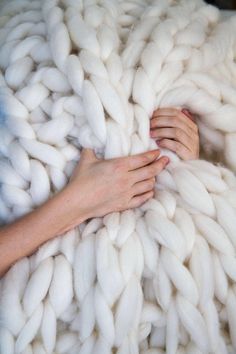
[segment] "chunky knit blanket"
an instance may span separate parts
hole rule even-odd
[[[191,354],[210,353],[219,354],[236,353],[236,177],[236,30],[236,19],[219,22],[219,11],[199,0],[14,0],[1,3],[0,24],[0,217],[2,223],[10,222],[32,210],[65,186],[78,160],[82,147],[94,148],[98,155],[109,158],[139,153],[157,147],[149,136],[149,123],[153,110],[159,107],[185,107],[196,115],[201,139],[201,155],[199,160],[185,162],[169,151],[161,151],[169,155],[171,162],[156,180],[155,197],[139,208],[92,219],[67,233],[44,244],[35,254],[16,263],[1,280],[0,320],[1,330],[1,354],[22,353],[115,354]]]

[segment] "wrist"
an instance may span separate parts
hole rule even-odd
[[[55,205],[54,206],[56,213],[56,217],[58,221],[57,234],[58,235],[62,234],[77,226],[82,223],[86,220],[92,217],[86,207],[86,203],[85,202],[86,198],[83,198],[82,191],[79,187],[78,183],[71,182],[61,191],[54,197],[54,201]]]

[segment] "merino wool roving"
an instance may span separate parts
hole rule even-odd
[[[79,158],[82,147],[93,148],[100,157],[109,158],[135,154],[157,147],[149,135],[150,120],[153,110],[159,107],[185,107],[196,115],[200,134],[201,155],[199,160],[182,161],[173,153],[166,150],[161,152],[169,155],[171,162],[156,179],[155,197],[139,208],[109,214],[102,218],[95,218],[41,246],[36,253],[17,262],[1,280],[0,319],[1,354],[63,354],[211,354],[236,354],[236,177],[236,18],[221,22],[218,9],[199,0],[11,0],[1,3],[0,21],[0,219],[2,223],[10,222],[34,209],[66,185]]]

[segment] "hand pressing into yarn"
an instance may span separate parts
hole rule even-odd
[[[152,138],[156,139],[157,145],[161,147],[166,148],[175,152],[176,152],[179,157],[184,160],[190,160],[199,158],[199,137],[197,124],[196,124],[192,115],[188,110],[184,109],[181,111],[177,109],[171,108],[162,108],[154,111],[152,118],[150,122],[150,134]]]
[[[162,156],[159,160],[160,150],[149,151],[138,155],[107,160],[98,159],[92,150],[86,149],[82,151],[80,160],[67,186],[39,207],[13,223],[0,229],[0,277],[16,261],[31,254],[42,244],[56,236],[60,235],[90,218],[103,216],[111,212],[124,210],[137,207],[153,196],[153,191],[155,178],[165,167],[168,162],[168,157]]]
[[[80,162],[72,176],[69,184],[65,190],[68,200],[70,200],[70,205],[71,211],[67,214],[72,216],[71,224],[67,227],[71,228],[78,223],[76,214],[79,209],[83,211],[87,218],[103,216],[111,212],[124,210],[137,207],[142,204],[154,195],[155,176],[159,174],[165,167],[168,162],[168,158],[164,156],[157,159],[160,154],[160,150],[156,150],[133,156],[112,159],[108,160],[98,159],[92,149],[84,149],[81,154]]]

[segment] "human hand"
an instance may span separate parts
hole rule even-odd
[[[197,124],[195,122],[193,117],[190,112],[185,109],[181,111],[177,109],[171,108],[162,108],[154,111],[152,118],[150,122],[150,136],[155,139],[157,139],[157,144],[161,147],[166,148],[177,153],[178,156],[184,160],[199,159],[199,137]]]
[[[70,216],[70,225],[67,229],[74,227],[78,224],[77,214],[83,212],[84,219],[103,216],[111,212],[120,211],[140,206],[154,195],[155,176],[161,172],[169,161],[168,157],[164,156],[158,159],[161,150],[155,150],[132,156],[112,159],[108,160],[98,159],[92,149],[84,149],[81,154],[80,160],[78,165],[75,169],[69,183],[64,189],[65,198],[68,202],[67,212]]]
[[[0,229],[0,277],[4,274],[14,262],[24,257],[32,254],[42,244],[56,236],[61,235],[78,225],[89,218],[103,216],[111,212],[123,210],[139,206],[153,196],[155,178],[165,167],[168,162],[168,157],[162,157],[157,160],[160,154],[160,150],[156,150],[133,156],[108,160],[102,160],[97,158],[92,150],[86,149],[82,151],[79,163],[66,187],[49,199],[39,207],[13,223]]]

